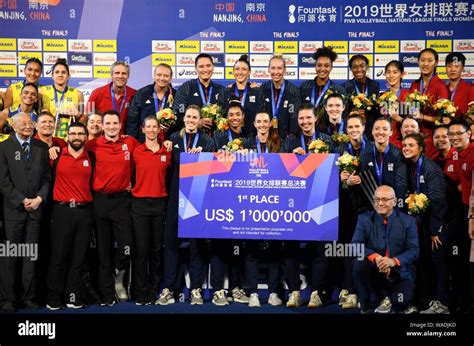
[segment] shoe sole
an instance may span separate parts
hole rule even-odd
[[[249,304],[249,307],[261,307],[261,305],[259,304]]]
[[[191,302],[190,305],[203,305],[203,302]]]
[[[71,304],[67,304],[66,306],[68,307],[66,308],[79,309],[87,307],[84,305],[79,305],[79,306]]]
[[[55,311],[62,309],[62,307],[52,307],[48,305],[46,305],[46,307],[48,310]]]

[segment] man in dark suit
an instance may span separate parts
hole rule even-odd
[[[10,246],[20,247],[26,245],[32,248],[37,247],[38,243],[42,205],[46,201],[51,180],[47,145],[39,140],[32,138],[34,128],[34,124],[29,114],[19,113],[13,117],[13,128],[16,133],[0,144],[0,171],[1,187],[4,199],[4,206],[6,239]],[[15,311],[15,298],[14,286],[17,269],[17,257],[9,256],[3,258],[1,267],[2,285],[0,289],[0,301],[2,305],[2,310],[11,312]],[[36,258],[32,256],[22,257],[22,268],[21,277],[22,283],[21,302],[24,307],[31,308],[39,307],[35,302],[35,264]]]
[[[398,209],[394,209],[397,203],[395,192],[392,187],[381,185],[374,192],[374,205],[375,211],[368,212],[359,216],[352,242],[353,245],[363,246],[363,260],[355,259],[353,267],[353,277],[356,289],[360,300],[361,312],[368,312],[370,300],[370,287],[374,287],[378,299],[385,297],[374,312],[381,313],[388,313],[392,311],[392,303],[397,311],[403,311],[411,306],[414,287],[414,265],[419,255],[419,246],[415,218],[402,213]]]

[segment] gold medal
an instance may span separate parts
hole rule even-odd
[[[273,128],[277,129],[278,127],[278,120],[277,118],[273,118],[272,120],[272,124]]]

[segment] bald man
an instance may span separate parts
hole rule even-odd
[[[372,285],[375,289],[377,300],[382,302],[374,311],[378,313],[388,313],[392,311],[392,303],[395,311],[403,311],[411,306],[414,288],[415,263],[419,255],[419,246],[415,218],[402,213],[395,208],[397,201],[394,189],[386,185],[381,185],[374,192],[374,211],[362,214],[359,216],[352,242],[358,248],[363,244],[364,253],[361,260],[355,258],[353,266],[353,276],[355,285],[360,301],[361,313],[367,313],[370,308],[370,292]]]

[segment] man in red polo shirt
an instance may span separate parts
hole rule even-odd
[[[53,206],[53,202],[51,198],[48,198],[44,203],[43,208],[40,229],[39,251],[42,254],[38,260],[37,265],[38,271],[37,286],[39,297],[46,297],[47,289],[47,274],[51,249],[51,218]],[[55,118],[48,109],[43,109],[38,113],[36,127],[37,132],[34,137],[35,138],[47,144],[49,148],[56,148],[58,153],[62,148],[67,147],[67,143],[61,138],[53,136],[55,130],[56,120]],[[54,163],[52,159],[50,159],[50,164]],[[50,196],[52,192],[52,187],[49,192]]]
[[[95,89],[90,96],[87,103],[87,110],[86,114],[93,113],[97,111],[104,113],[109,110],[113,110],[119,114],[122,126],[121,127],[120,134],[124,134],[127,127],[128,111],[131,101],[136,93],[136,90],[126,85],[130,75],[130,65],[123,61],[115,61],[111,67],[111,74],[112,82],[102,87]]]
[[[112,306],[115,302],[115,295],[121,301],[127,300],[128,296],[123,286],[124,271],[129,268],[133,239],[130,211],[131,199],[130,195],[132,160],[132,153],[139,143],[135,138],[120,134],[121,124],[119,114],[111,110],[104,113],[103,120],[104,136],[87,142],[86,147],[95,153],[96,165],[93,181],[94,201],[99,260],[99,287],[101,291],[104,305]],[[117,250],[115,256],[115,266],[112,260],[113,251],[112,247],[114,235],[117,243]]]
[[[61,149],[67,146],[67,142],[58,137],[53,137],[54,132],[55,128],[55,118],[49,110],[44,109],[40,111],[37,117],[36,128],[37,132],[34,137],[35,138],[42,141],[48,145],[48,147],[58,147]]]
[[[460,175],[460,182],[464,212],[461,228],[461,234],[463,238],[459,250],[459,254],[462,261],[462,272],[465,279],[461,294],[461,303],[460,308],[469,310],[471,307],[471,298],[469,282],[466,278],[469,277],[469,263],[470,241],[468,234],[468,221],[467,223],[469,201],[472,187],[472,173],[474,166],[474,143],[470,143],[471,132],[468,125],[464,120],[456,119],[450,123],[448,134],[451,144],[457,151],[458,156],[457,163]],[[474,284],[472,281],[470,285]]]
[[[92,202],[93,198],[90,183],[93,170],[93,157],[84,149],[87,133],[86,128],[82,123],[74,122],[69,127],[67,136],[68,146],[63,149],[59,157],[53,164],[55,175],[53,194],[54,205],[51,220],[51,245],[52,251],[48,274],[48,289],[47,308],[51,310],[57,310],[64,307],[62,296],[67,296],[67,307],[74,308],[84,308],[81,289],[82,285],[82,271],[89,245],[90,234],[92,227],[93,215]]]

